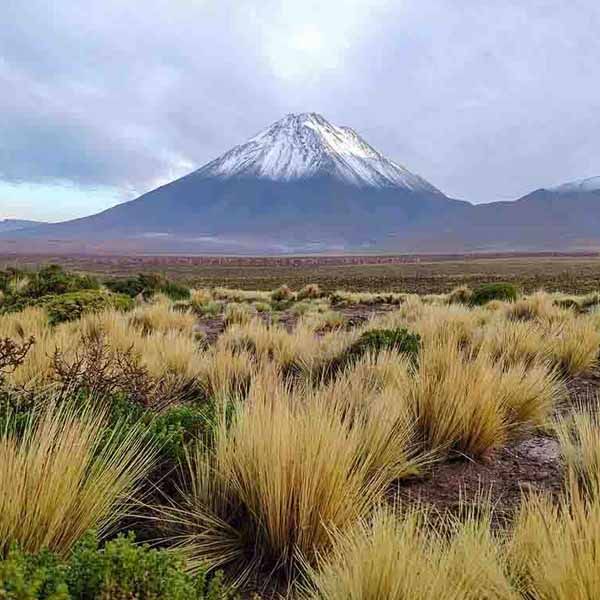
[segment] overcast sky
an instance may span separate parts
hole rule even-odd
[[[92,213],[141,193],[196,168],[290,112],[317,111],[336,124],[352,126],[375,147],[428,180],[450,196],[478,202],[515,198],[537,188],[600,173],[600,1],[591,0],[158,0],[0,0],[0,216],[59,220]]]

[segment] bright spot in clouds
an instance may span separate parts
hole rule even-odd
[[[322,47],[322,36],[319,30],[313,26],[307,26],[295,34],[292,39],[292,46],[298,49],[313,52],[319,51]]]

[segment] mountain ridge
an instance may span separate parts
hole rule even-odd
[[[390,252],[536,251],[600,248],[600,186],[597,190],[595,177],[552,188],[541,188],[515,201],[475,205],[448,197],[426,180],[384,156],[350,127],[333,125],[316,113],[290,114],[191,173],[139,197],[89,217],[0,234],[2,238],[29,239],[108,241],[116,248],[134,245],[162,252],[223,253],[276,253],[381,251]]]

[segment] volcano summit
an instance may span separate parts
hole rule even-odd
[[[411,236],[433,217],[438,218],[461,203],[451,200],[427,181],[385,157],[350,128],[335,126],[316,113],[289,114],[241,145],[235,147],[191,174],[147,193],[136,199],[89,217],[19,232],[18,237],[46,237],[57,240],[133,240],[157,250],[206,252],[291,252],[366,249],[390,238]]]

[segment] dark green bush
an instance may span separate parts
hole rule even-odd
[[[151,274],[139,274],[133,277],[105,280],[104,285],[109,289],[115,293],[124,294],[133,298],[140,295],[147,299],[151,298],[159,289],[164,281],[159,275]]]
[[[483,305],[490,301],[495,300],[511,302],[515,301],[518,296],[518,291],[516,286],[512,284],[499,282],[500,283],[488,283],[477,286],[473,291],[469,302],[473,305]]]
[[[4,560],[0,560],[0,598],[10,600],[67,600],[71,598],[66,580],[67,572],[64,564],[59,560],[57,556],[47,551],[43,551],[36,555],[29,555],[22,553],[16,549],[12,549]]]
[[[384,350],[392,349],[405,354],[416,360],[420,349],[420,336],[407,330],[406,328],[399,328],[395,329],[376,329],[368,331],[362,334],[359,339],[350,346],[346,351],[346,355],[350,358],[357,360],[366,353],[378,353]]]
[[[18,312],[28,307],[35,306],[43,307],[47,310],[50,323],[55,324],[78,319],[85,313],[101,311],[105,309],[112,308],[125,311],[133,308],[133,302],[128,296],[110,293],[100,290],[83,290],[76,292],[71,292],[60,295],[52,295],[35,298],[23,298],[7,306],[3,307],[2,312]]]
[[[326,379],[332,377],[342,369],[352,365],[367,353],[376,354],[385,350],[395,350],[408,356],[412,362],[416,364],[420,349],[421,339],[419,335],[411,332],[405,328],[387,329],[371,330],[362,334],[360,338],[335,359],[326,367],[324,375]]]
[[[133,298],[141,295],[145,299],[149,299],[159,292],[163,293],[174,301],[189,300],[190,296],[190,292],[189,288],[180,284],[168,280],[160,275],[152,274],[139,274],[135,277],[106,280],[104,285],[113,292],[126,295]]]
[[[160,287],[160,291],[170,298],[171,300],[175,301],[190,300],[190,289],[186,286],[170,281],[168,281]]]
[[[31,555],[12,549],[4,560],[0,561],[0,597],[12,600],[68,600],[72,599],[89,600],[215,600],[231,598],[231,594],[224,586],[220,574],[210,579],[204,569],[196,577],[186,574],[181,556],[165,550],[153,549],[146,545],[136,545],[133,532],[110,541],[101,549],[94,534],[89,532],[76,546],[68,559],[62,560],[52,553],[44,551],[36,555]]]
[[[99,284],[96,279],[86,275],[79,275],[66,272],[63,268],[57,265],[51,265],[41,269],[35,273],[29,273],[26,275],[29,281],[26,287],[18,295],[30,298],[38,298],[50,295],[60,295],[85,290],[99,290]]]
[[[146,434],[159,448],[163,461],[176,462],[184,458],[186,447],[192,440],[205,439],[210,435],[216,420],[213,402],[207,401],[202,407],[190,406],[173,406],[158,414],[136,403],[131,402],[121,394],[111,398],[110,413],[110,419],[112,423],[123,421],[132,425],[142,422],[145,426]]]

